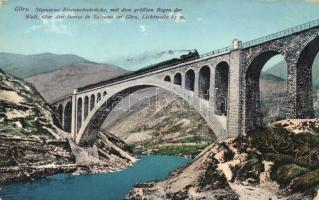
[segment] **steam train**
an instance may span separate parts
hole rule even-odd
[[[196,59],[200,58],[200,57],[196,49],[194,49],[194,51],[189,50],[189,53],[187,54],[181,55],[180,58],[175,58],[165,61],[161,62],[151,66],[151,68],[160,68],[168,66],[170,66],[184,62],[185,62]]]
[[[175,58],[165,61],[146,67],[136,71],[130,72],[127,73],[117,77],[104,81],[90,85],[82,87],[83,88],[78,88],[78,91],[80,91],[88,89],[94,87],[100,86],[118,81],[126,79],[132,77],[140,75],[146,73],[158,70],[159,69],[171,66],[185,62],[193,60],[200,58],[200,57],[196,49],[194,49],[193,52],[191,50],[187,50],[190,52],[187,54],[181,55],[180,58]]]

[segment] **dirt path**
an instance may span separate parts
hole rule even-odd
[[[250,186],[246,186],[239,183],[229,183],[231,188],[239,195],[240,195],[240,200],[257,200],[255,199],[262,200],[270,200],[268,199],[275,200],[284,200],[287,198],[280,197],[276,195],[273,191],[266,189],[268,188]]]

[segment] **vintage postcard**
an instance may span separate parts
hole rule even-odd
[[[54,0],[0,0],[0,200],[167,200],[319,200],[319,0]]]

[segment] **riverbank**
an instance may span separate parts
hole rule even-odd
[[[71,199],[84,200],[90,199],[99,200],[106,200],[123,199],[126,194],[131,190],[136,183],[140,182],[157,181],[165,179],[171,172],[186,165],[191,160],[176,156],[165,156],[153,155],[149,156],[141,155],[140,160],[131,167],[117,172],[112,173],[90,174],[75,176],[70,173],[64,175],[64,173],[32,181],[1,186],[0,194],[0,198],[5,199],[11,198],[20,199],[24,199],[41,200],[45,199],[50,200],[67,200]]]
[[[72,173],[76,175],[83,174],[93,174],[119,171],[130,167],[138,160],[128,152],[121,149],[122,148],[129,151],[129,147],[124,143],[113,136],[105,133],[100,133],[96,143],[93,147],[81,147],[77,145],[70,139],[65,138],[55,139],[42,139],[32,136],[30,137],[4,134],[0,134],[0,184],[2,185],[28,181],[53,175],[59,173]]]

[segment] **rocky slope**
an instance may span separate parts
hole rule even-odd
[[[192,157],[198,154],[204,148],[215,140],[213,132],[202,117],[195,111],[188,106],[186,102],[169,92],[155,89],[156,88],[150,88],[138,92],[130,96],[130,109],[126,108],[118,109],[115,107],[114,112],[109,115],[113,115],[112,120],[108,120],[104,125],[104,128],[115,134],[133,147],[136,152],[164,154],[182,155]],[[144,97],[145,101],[139,101],[140,97]],[[126,104],[127,99],[121,106]],[[145,94],[149,95],[145,98]]]
[[[102,129],[98,133],[96,137],[95,142],[91,147],[80,147],[76,145],[71,141],[70,142],[72,150],[76,158],[76,162],[79,167],[75,173],[75,174],[88,173],[93,173],[112,172],[121,170],[129,167],[137,161],[137,158],[133,154],[131,147],[117,137],[110,133]]]
[[[276,199],[306,199],[312,199],[317,195],[319,186],[319,139],[318,132],[301,132],[297,134],[290,132],[281,125],[276,124],[271,127],[264,128],[248,133],[247,135],[217,143],[210,146],[197,156],[190,165],[171,174],[169,178],[163,181],[145,184],[137,184],[126,198],[131,200],[142,199],[243,199],[259,199],[263,200]]]
[[[97,136],[96,143],[93,147],[89,148],[78,147],[69,139],[69,135],[58,128],[60,126],[57,121],[55,115],[50,107],[33,87],[32,85],[0,71],[0,169],[1,175],[0,180],[0,184],[28,180],[49,175],[60,172],[72,172],[76,171],[95,172],[105,172],[116,171],[130,166],[136,159],[130,154],[131,150],[125,143],[109,133],[101,131]]]
[[[56,119],[52,110],[30,84],[6,74],[0,72],[0,168],[1,174],[0,183],[12,182],[20,180],[28,180],[33,177],[37,177],[63,171],[71,171],[75,169],[74,164],[75,160],[68,143],[59,132],[55,124]]]

